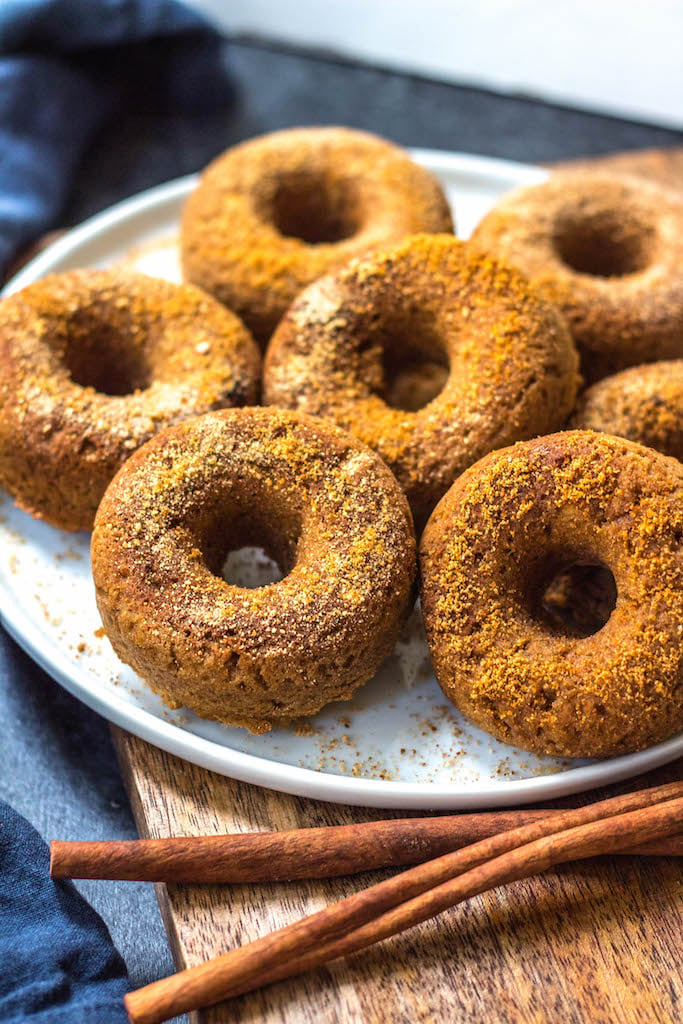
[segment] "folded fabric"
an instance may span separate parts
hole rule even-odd
[[[133,43],[154,37],[206,29],[206,23],[193,11],[174,0],[76,0],[3,0],[0,16],[0,48],[5,54],[27,49],[63,53],[124,42]]]
[[[146,108],[152,103],[176,110],[201,111],[223,101],[230,84],[223,65],[220,38],[196,13],[175,0],[1,0],[0,5],[0,276],[17,250],[55,225],[86,146],[127,95]]]
[[[62,1024],[123,1024],[127,1019],[123,1006],[123,996],[129,987],[125,965],[113,945],[105,923],[70,884],[49,879],[49,851],[33,826],[0,800],[0,1011],[0,1020],[5,1024]]]

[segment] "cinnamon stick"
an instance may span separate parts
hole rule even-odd
[[[537,865],[537,870],[531,870],[530,862],[523,874],[513,875],[511,871],[498,881],[491,877],[478,889],[474,884],[477,872],[489,867],[492,873],[496,862],[492,861],[396,907],[358,928],[348,932],[339,939],[327,941],[310,952],[294,956],[259,975],[257,984],[230,993],[230,997],[303,973],[343,956],[350,955],[424,921],[468,898],[504,883],[512,882],[538,873],[560,863],[608,852],[612,854],[623,851],[604,848],[605,833],[598,834],[601,848],[590,854],[586,844],[582,852],[568,848],[561,859],[553,859],[544,867]],[[680,818],[683,813],[683,801],[678,800],[678,808],[671,808],[666,801],[666,819]],[[514,849],[508,857],[519,854],[521,850],[529,850],[527,846]],[[561,832],[548,838],[570,837],[569,832]],[[579,829],[574,829],[574,843],[578,842]],[[628,815],[643,815],[642,810]],[[589,838],[585,834],[581,843]],[[464,891],[468,884],[471,891]],[[539,844],[549,840],[538,840]],[[498,863],[506,858],[499,857]]]
[[[423,818],[397,819],[275,832],[120,841],[71,842],[55,840],[51,843],[50,875],[55,878],[77,878],[163,882],[216,883],[268,882],[341,876],[374,869],[417,864],[507,830],[562,813],[556,810],[531,809]],[[683,856],[683,839],[673,838],[643,848],[619,851],[625,853]]]
[[[133,992],[126,997],[126,1007],[133,1024],[155,1024],[177,1014],[211,1004],[293,974],[386,937],[486,889],[542,871],[547,867],[573,859],[607,853],[679,834],[683,829],[683,783],[677,783],[625,795],[541,819],[528,825],[502,833],[409,870],[296,923],[212,960]]]

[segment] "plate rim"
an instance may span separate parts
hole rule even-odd
[[[5,574],[0,577],[0,623],[20,646],[57,683],[104,718],[173,755],[207,769],[235,779],[293,795],[351,805],[392,809],[469,809],[529,803],[563,796],[622,780],[663,765],[683,754],[683,733],[640,751],[523,779],[468,783],[462,790],[455,783],[398,781],[347,776],[291,764],[238,750],[193,733],[111,693],[99,694],[78,678],[66,654],[53,639],[42,645],[40,631],[22,605],[12,600]],[[106,208],[74,227],[27,263],[3,288],[1,295],[10,294],[49,272],[55,263],[69,256],[74,250],[123,222],[187,195],[200,176],[191,174],[149,188]],[[465,173],[477,180],[487,177],[513,177],[519,185],[543,181],[549,172],[533,165],[478,155],[427,149],[411,149],[413,157],[437,173]]]

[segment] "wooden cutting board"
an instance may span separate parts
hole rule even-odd
[[[357,956],[192,1016],[195,1023],[258,1022],[264,1024],[368,1024],[436,1022],[503,1024],[668,1024],[683,1019],[683,978],[681,950],[683,931],[683,865],[671,858],[614,857],[573,864],[477,898],[403,935]],[[226,779],[173,757],[114,727],[112,732],[140,834],[154,837],[279,829],[370,820],[393,815],[296,798]],[[314,911],[383,876],[378,873],[348,879],[253,886],[157,886],[157,894],[177,968],[193,965]],[[600,160],[574,162],[574,166],[615,168],[658,180],[683,190],[683,149],[622,154]],[[683,762],[605,792],[611,793],[683,777]],[[586,797],[553,805],[585,802]]]

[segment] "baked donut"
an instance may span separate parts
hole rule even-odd
[[[92,565],[99,611],[113,647],[172,708],[185,704],[201,716],[264,731],[275,724],[316,713],[327,702],[349,698],[356,687],[370,678],[393,646],[411,603],[416,566],[415,541],[407,503],[389,470],[373,452],[338,429],[313,419],[277,409],[250,408],[212,413],[186,421],[159,434],[131,457],[111,483],[98,510],[92,541]],[[252,590],[228,584],[219,574],[229,551],[251,544],[262,546],[286,574],[281,581]]]
[[[258,398],[260,358],[256,345],[239,319],[198,288],[173,284],[132,272],[81,270],[47,277],[2,300],[0,304],[0,484],[30,513],[66,530],[90,529],[101,496],[117,470],[136,448],[165,426],[194,414],[225,406],[252,403]]]
[[[561,427],[573,407],[578,383],[576,352],[561,315],[541,298],[516,270],[475,252],[451,235],[418,235],[354,262],[335,274],[315,282],[298,297],[275,332],[264,363],[264,401],[327,418],[355,434],[384,458],[409,498],[418,530],[456,476],[485,453],[516,440]],[[430,380],[438,393],[421,408],[412,408],[406,390],[429,398],[421,384]],[[427,362],[422,382],[417,371]]]
[[[581,357],[584,377],[591,382],[631,365],[683,356],[683,196],[639,179],[619,178],[581,171],[558,173],[544,183],[518,190],[500,202],[473,231],[472,242],[519,267],[567,317]]]
[[[264,345],[294,297],[304,286],[373,246],[388,244],[416,231],[453,231],[448,203],[436,179],[398,147],[375,136],[341,127],[289,129],[270,134],[235,146],[210,164],[187,202],[182,219],[181,243],[183,271],[187,279],[201,286],[238,313]]]
[[[670,360],[630,368],[597,383],[583,393],[571,422],[573,426],[593,429],[628,438],[683,461],[683,360]]]
[[[435,509],[421,540],[422,599],[426,630],[437,677],[444,691],[470,719],[502,740],[541,753],[573,757],[602,757],[634,751],[667,738],[683,727],[683,545],[683,467],[675,460],[624,439],[589,431],[569,431],[516,444],[488,455],[462,475]],[[609,570],[616,586],[613,611],[599,631],[586,635],[560,628],[544,607],[544,594],[555,577],[572,565]]]

